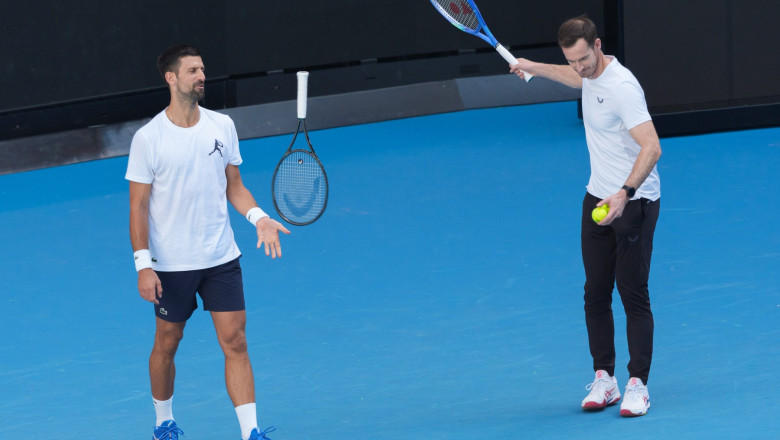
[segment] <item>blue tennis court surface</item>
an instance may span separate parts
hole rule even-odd
[[[312,132],[311,139],[328,172],[331,188],[328,210],[318,222],[283,238],[283,259],[272,260],[253,248],[257,240],[250,225],[234,210],[231,217],[241,250],[247,300],[249,347],[255,373],[260,426],[277,425],[273,440],[522,439],[630,438],[635,439],[780,438],[778,363],[780,359],[780,197],[773,188],[780,162],[780,128],[663,139],[661,216],[658,223],[650,287],[655,317],[655,355],[649,383],[652,406],[645,417],[624,420],[615,406],[598,413],[583,413],[578,407],[592,378],[582,306],[583,273],[579,248],[579,211],[589,168],[581,121],[576,118],[576,103],[569,102],[452,113]],[[124,157],[0,177],[0,333],[0,438],[103,439],[148,439],[154,421],[146,367],[155,329],[152,307],[138,296],[128,234],[128,196]],[[174,415],[189,440],[239,439],[238,422],[224,387],[223,360],[208,314],[198,311],[189,322],[178,355]],[[289,136],[242,141],[243,179],[265,210],[271,212],[270,181],[274,166],[287,147]],[[623,308],[615,297],[619,381],[622,390],[627,379]]]

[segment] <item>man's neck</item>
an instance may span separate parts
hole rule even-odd
[[[193,103],[183,103],[172,99],[166,111],[166,114],[170,121],[175,125],[186,128],[192,127],[199,122],[200,114],[199,108],[197,102]]]
[[[599,60],[596,72],[590,79],[597,79],[604,71],[609,63],[611,62],[612,58],[606,56],[600,49],[596,51]]]

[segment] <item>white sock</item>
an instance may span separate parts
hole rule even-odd
[[[156,426],[160,426],[164,421],[169,420],[173,420],[172,409],[172,396],[168,400],[162,401],[153,398],[153,401],[157,417]]]
[[[257,428],[256,403],[249,403],[235,407],[236,412],[239,420],[243,440],[248,440],[253,429]]]

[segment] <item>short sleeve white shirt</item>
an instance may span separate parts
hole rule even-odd
[[[240,256],[229,220],[226,191],[227,185],[226,168],[228,164],[238,165],[242,163],[236,131],[232,120],[228,116],[200,107],[200,120],[195,126],[187,128],[177,126],[171,122],[163,111],[136,132],[131,144],[126,175],[127,180],[151,185],[149,205],[149,247],[153,262],[153,269],[161,271],[182,271],[209,268],[232,260]]]
[[[590,156],[591,174],[587,187],[589,193],[601,199],[605,198],[619,191],[630,174],[641,148],[630,135],[629,130],[643,123],[652,120],[647,107],[643,90],[632,73],[610,56],[611,61],[597,79],[583,79],[582,96],[583,118],[585,127],[587,144]],[[641,198],[656,200],[660,197],[660,179],[656,166],[637,190],[634,199]]]

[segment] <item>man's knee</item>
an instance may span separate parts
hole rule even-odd
[[[648,289],[646,283],[637,287],[633,286],[618,285],[620,293],[621,299],[627,318],[632,319],[644,319],[648,318],[652,319],[652,313]]]
[[[219,341],[226,355],[236,355],[245,354],[247,351],[247,345],[245,333],[244,329],[234,329],[236,330],[224,331],[219,337]]]
[[[155,337],[154,351],[162,354],[171,355],[175,354],[179,344],[183,337],[183,325],[176,325],[162,324],[157,326]]]

